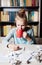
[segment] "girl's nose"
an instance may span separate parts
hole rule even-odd
[[[22,26],[20,26],[20,29],[22,29]]]

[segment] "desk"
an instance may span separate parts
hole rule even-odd
[[[9,48],[5,47],[5,45],[0,43],[0,63],[1,65],[13,65],[11,63],[9,63],[9,57],[8,56],[12,52],[14,52],[8,48]],[[25,53],[23,52],[24,53],[24,57],[22,57],[21,59],[26,58],[26,55],[28,53],[30,54],[30,53],[35,51],[35,52],[38,52],[39,46],[42,47],[41,45],[22,45],[22,44],[19,46],[25,50]],[[29,63],[29,65],[42,65],[42,62],[41,63],[34,59],[32,61],[31,63]],[[28,65],[26,62],[21,63],[20,65]],[[25,48],[25,49],[24,48]],[[42,51],[41,52],[42,52]],[[25,61],[25,60],[24,61]]]

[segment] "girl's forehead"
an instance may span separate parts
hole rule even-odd
[[[17,20],[17,22],[15,23],[20,24],[25,24],[24,20]]]

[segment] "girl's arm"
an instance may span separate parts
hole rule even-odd
[[[28,31],[23,33],[23,38],[25,38],[28,42],[29,43],[31,44],[34,43],[32,44],[36,43],[34,35],[33,29],[31,29]]]
[[[9,41],[13,36],[13,30],[11,30],[6,37],[3,38],[2,43],[3,43],[7,46],[8,43],[9,45]]]

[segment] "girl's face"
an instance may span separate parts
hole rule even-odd
[[[17,20],[19,19],[17,19],[16,22],[17,29],[21,29],[24,30],[26,26],[25,23],[26,22],[22,19]]]

